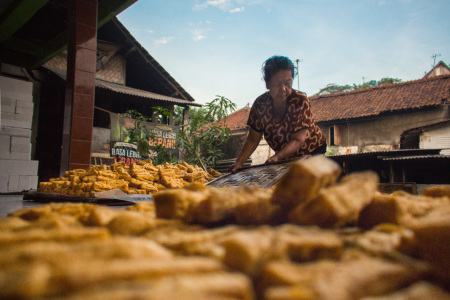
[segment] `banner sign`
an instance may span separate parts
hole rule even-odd
[[[173,126],[147,122],[140,121],[141,125],[154,132],[155,138],[149,140],[149,147],[153,146],[157,144],[161,144],[165,148],[171,151],[172,155],[178,156],[178,150],[176,147],[176,138],[178,133],[180,129],[178,126]],[[124,142],[129,144],[129,140],[127,132],[127,129],[135,127],[135,120],[124,116],[119,114],[110,113],[111,127],[111,145],[114,143],[112,142]],[[157,155],[157,153],[151,150],[149,152],[149,158],[153,157]],[[113,146],[111,146],[111,150],[112,153]],[[138,158],[141,159],[148,159],[146,158]]]
[[[137,146],[134,144],[123,142],[111,142],[111,156],[116,158],[117,163],[118,162],[125,162],[126,165],[130,165],[132,163],[142,159],[142,158],[137,150]]]

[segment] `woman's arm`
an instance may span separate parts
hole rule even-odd
[[[243,148],[242,149],[236,161],[233,166],[228,170],[231,172],[237,172],[235,171],[242,167],[245,162],[255,150],[261,141],[262,133],[250,128],[249,134]]]
[[[271,163],[279,161],[287,158],[293,154],[304,144],[307,137],[308,129],[309,128],[305,128],[293,134],[291,138],[292,138],[290,142],[281,150],[267,160],[266,163]]]

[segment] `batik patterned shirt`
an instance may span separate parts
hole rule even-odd
[[[310,154],[315,149],[319,147],[325,143],[325,137],[321,129],[317,126],[310,109],[310,102],[304,93],[293,90],[286,100],[287,110],[281,121],[277,122],[274,117],[273,100],[268,91],[256,99],[251,109],[247,125],[258,132],[262,132],[267,142],[272,149],[277,152],[284,148],[291,140],[294,133],[306,128],[308,130],[305,143],[290,157],[298,157]]]

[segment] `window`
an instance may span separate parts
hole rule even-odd
[[[340,127],[341,126],[335,125],[329,127],[329,142],[330,146],[340,145],[341,144]]]

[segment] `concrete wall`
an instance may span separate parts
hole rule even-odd
[[[106,128],[93,127],[93,132],[91,148],[91,153],[100,153],[104,147],[105,144],[110,144],[110,140],[111,130]]]
[[[263,138],[257,148],[251,156],[252,161],[252,165],[264,164],[268,158],[274,155],[276,153],[270,147],[267,143],[265,139]]]
[[[236,159],[239,155],[245,143],[248,134],[248,130],[244,130],[238,133],[235,132],[225,144],[220,146],[219,149],[224,153],[224,157],[220,159]],[[252,161],[251,165],[255,165],[262,164],[271,156],[276,153],[271,149],[267,143],[264,138],[263,138],[257,148],[254,152],[250,157]]]
[[[8,193],[25,191],[37,188],[38,180],[38,161],[31,160],[31,133],[33,114],[33,84],[27,81],[1,76],[0,77],[0,104],[1,109],[0,130],[0,193]]]
[[[328,146],[330,146],[329,127],[333,125],[338,125],[340,129],[341,142],[339,146],[344,147],[357,147],[359,152],[377,151],[386,150],[398,149],[400,144],[400,136],[405,130],[438,122],[443,120],[443,109],[436,109],[434,110],[424,111],[400,114],[378,117],[371,119],[366,119],[358,121],[354,121],[335,123],[320,123],[318,124],[325,134],[327,139]]]

